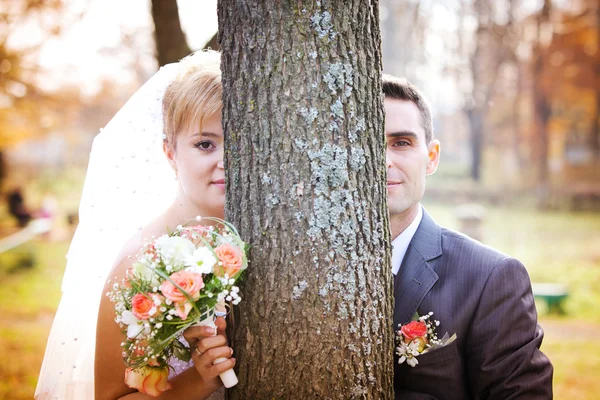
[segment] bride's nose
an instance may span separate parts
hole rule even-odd
[[[222,158],[221,158],[217,165],[217,168],[220,169],[224,169],[224,162]]]

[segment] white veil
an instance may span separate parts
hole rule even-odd
[[[175,174],[170,167],[162,150],[163,137],[162,110],[162,100],[166,88],[178,72],[178,64],[171,64],[160,69],[143,87],[138,90],[94,140],[79,210],[80,221],[67,256],[67,264],[62,287],[62,298],[51,329],[35,395],[37,399],[93,399],[95,336],[98,310],[104,284],[108,274],[120,250],[137,229],[152,220],[168,207],[174,199],[176,188]]]

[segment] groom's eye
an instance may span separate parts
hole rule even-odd
[[[410,146],[411,143],[407,140],[402,139],[400,140],[399,140],[394,143],[393,144],[394,147],[403,147]]]
[[[209,141],[200,141],[194,145],[195,147],[200,149],[201,150],[211,150],[215,148],[216,147],[213,142]]]

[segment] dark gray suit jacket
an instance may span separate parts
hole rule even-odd
[[[397,399],[502,399],[551,399],[553,367],[548,359],[539,349],[544,333],[537,323],[537,316],[528,273],[520,262],[461,234],[442,228],[424,211],[423,218],[410,244],[394,282],[395,298],[394,327],[409,322],[417,311],[420,316],[433,311],[432,318],[441,322],[436,331],[440,339],[447,331],[449,335],[456,333],[457,338],[452,344],[419,356],[417,366],[413,368],[404,363],[398,366],[396,357],[394,385]]]

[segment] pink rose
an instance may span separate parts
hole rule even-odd
[[[125,383],[130,387],[136,389],[140,392],[156,397],[160,395],[163,392],[171,389],[171,385],[168,382],[168,376],[169,372],[168,368],[163,368],[144,367],[137,369],[127,368],[125,372]]]
[[[222,265],[215,265],[214,271],[217,276],[223,276],[226,274],[230,277],[232,277],[239,272],[242,266],[243,259],[243,255],[240,249],[236,247],[229,244],[223,244],[216,248],[215,252],[219,260]]]
[[[405,342],[408,343],[412,341],[417,338],[423,339],[426,343],[427,328],[426,324],[422,321],[413,321],[401,327],[401,333],[403,334]]]
[[[187,227],[181,234],[181,236],[193,242],[197,245],[204,242],[199,237],[205,237],[209,236],[210,232],[205,226],[201,225],[197,225],[195,226]]]
[[[194,272],[184,271],[180,271],[170,275],[170,279],[180,287],[191,297],[196,301],[199,297],[200,291],[204,286],[202,275]],[[171,281],[165,280],[160,287],[161,291],[166,298],[176,303],[183,303],[189,301],[185,294],[180,291]]]
[[[146,320],[155,315],[157,311],[156,305],[155,305],[150,293],[137,293],[132,299],[132,312],[138,319],[142,320]]]

